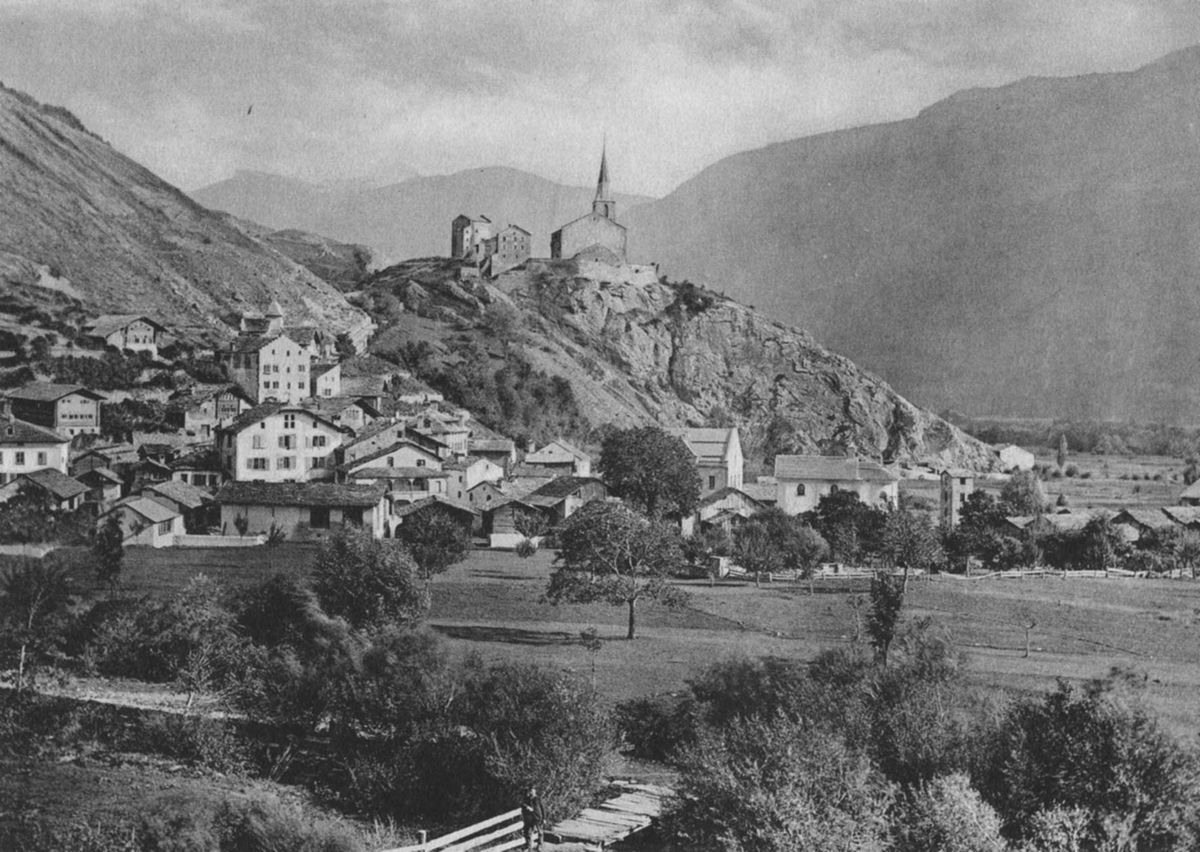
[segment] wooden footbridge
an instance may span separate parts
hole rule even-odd
[[[620,794],[593,808],[586,808],[576,816],[545,829],[546,848],[551,850],[561,844],[582,844],[590,849],[601,850],[650,825],[653,820],[662,814],[665,799],[673,793],[666,787],[628,782],[615,782]],[[419,844],[387,850],[383,852],[500,852],[521,848],[524,844],[520,809],[514,809],[435,839],[426,839],[423,832]]]

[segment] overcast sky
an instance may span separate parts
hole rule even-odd
[[[487,165],[508,165],[577,185],[593,182],[601,139],[606,133],[615,190],[661,195],[723,156],[769,143],[833,129],[912,116],[921,108],[964,87],[1002,84],[1022,77],[1133,69],[1177,48],[1200,42],[1200,4],[1194,0],[504,0],[466,2],[430,0],[186,2],[182,0],[0,0],[0,80],[47,102],[65,105],[114,146],[185,189],[195,189],[246,168],[320,180],[367,177],[386,182],[407,166],[428,175]]]

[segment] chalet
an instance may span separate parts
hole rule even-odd
[[[1175,523],[1182,527],[1194,530],[1200,530],[1200,506],[1171,506],[1169,507],[1164,507],[1160,510],[1165,514]]]
[[[426,469],[432,471],[441,471],[443,467],[443,460],[421,443],[408,435],[372,452],[362,455],[357,455],[337,468],[339,476],[350,477],[355,471],[370,467]]]
[[[556,474],[551,469],[540,466],[521,463],[511,467],[500,485],[504,492],[511,497],[522,496],[532,492],[556,478]]]
[[[445,444],[453,455],[460,456],[466,456],[468,452],[468,445],[472,431],[470,427],[465,424],[451,421],[433,420],[425,418],[425,425],[417,427],[411,431],[431,437]]]
[[[505,469],[516,462],[516,445],[511,439],[497,438],[478,438],[472,437],[468,443],[468,455],[487,459]]]
[[[467,503],[479,511],[484,512],[494,505],[497,505],[509,499],[509,498],[496,482],[490,481],[483,481],[467,491]]]
[[[212,439],[217,428],[227,425],[254,405],[254,401],[239,385],[211,387],[173,398],[168,410],[174,412],[170,422],[177,428],[204,439]]]
[[[795,515],[815,509],[822,496],[841,491],[849,491],[857,494],[861,501],[870,505],[885,503],[895,504],[898,498],[898,476],[878,463],[853,457],[839,457],[816,455],[780,455],[775,458],[774,477],[776,481],[777,506],[788,515]]]
[[[683,536],[690,536],[696,532],[716,527],[724,530],[729,534],[735,524],[767,508],[764,504],[754,499],[742,489],[726,487],[702,497],[694,514],[684,519],[681,525]]]
[[[1177,522],[1173,519],[1162,509],[1146,507],[1134,507],[1121,510],[1111,519],[1114,525],[1123,528],[1123,535],[1127,541],[1137,542],[1147,537],[1152,537],[1166,530],[1177,528]]]
[[[366,400],[342,396],[312,398],[302,403],[302,407],[323,417],[336,425],[347,427],[355,436],[380,418],[380,412]]]
[[[1010,445],[992,447],[993,456],[997,459],[999,468],[1004,472],[1023,471],[1032,470],[1035,465],[1036,461],[1033,453],[1019,446],[1010,444]]]
[[[82,434],[98,434],[100,430],[100,403],[105,397],[79,385],[40,383],[33,383],[18,389],[8,391],[7,396],[11,404],[11,415],[18,419],[53,430],[70,438]]]
[[[452,498],[469,503],[468,492],[484,481],[497,482],[504,477],[504,468],[484,458],[465,457],[444,463],[443,468],[448,474],[447,493]]]
[[[69,439],[51,429],[14,418],[10,412],[0,409],[0,484],[6,483],[18,475],[45,468],[52,468],[65,474],[68,470]]]
[[[341,379],[341,395],[364,400],[377,410],[381,409],[384,399],[389,395],[389,377],[381,375],[360,375],[351,377],[343,375]]]
[[[136,446],[130,443],[94,447],[75,456],[70,461],[69,472],[76,476],[86,470],[97,467],[105,467],[117,473],[123,480],[127,480],[130,469],[140,461]]]
[[[442,511],[448,514],[462,525],[467,535],[471,534],[480,513],[468,504],[440,495],[434,495],[418,501],[393,508],[392,518],[397,521],[398,525],[402,525],[409,519],[431,511]]]
[[[237,481],[226,483],[217,493],[222,529],[231,534],[244,522],[251,533],[267,532],[274,525],[283,530],[289,539],[318,540],[327,537],[332,530],[344,525],[367,529],[377,539],[389,534],[387,505],[384,486],[377,484],[337,484],[321,482],[258,482]]]
[[[218,526],[220,521],[220,512],[213,495],[201,488],[177,481],[170,480],[165,482],[150,485],[143,490],[142,495],[154,499],[175,510],[182,516],[186,532],[192,534],[206,534],[211,527]]]
[[[522,461],[525,465],[537,467],[556,476],[591,477],[591,459],[589,455],[563,439],[556,439],[539,449],[529,452]]]
[[[521,498],[521,501],[535,507],[545,515],[547,522],[551,525],[557,524],[569,517],[583,505],[594,500],[605,500],[608,495],[607,487],[600,479],[576,476],[560,476],[543,485]]]
[[[545,515],[541,508],[517,498],[503,500],[482,510],[482,533],[489,539],[489,547],[507,549],[514,548],[527,537],[517,529],[518,521],[522,516],[539,517],[546,526]]]
[[[329,480],[334,478],[335,451],[351,431],[307,409],[293,405],[273,402],[260,405],[246,412],[229,425],[218,430],[216,443],[222,470],[230,478],[238,481],[291,482]]]
[[[151,318],[141,315],[102,315],[87,323],[83,328],[84,334],[102,345],[110,346],[120,350],[148,352],[152,357],[157,358],[165,328]]]
[[[159,548],[175,545],[176,537],[185,533],[184,520],[182,514],[162,502],[147,496],[133,496],[125,498],[100,514],[97,523],[98,528],[106,522],[109,516],[117,516],[125,533],[124,542],[129,545],[139,545]]]
[[[410,430],[404,421],[386,423],[377,422],[369,426],[357,437],[343,446],[341,456],[344,462],[348,462],[371,455],[402,441],[410,442],[440,460],[448,458],[452,455],[449,448],[445,443],[430,436]]]
[[[447,485],[449,473],[431,468],[373,466],[369,464],[362,467],[357,467],[346,475],[343,481],[359,484],[366,483],[380,483],[384,485],[390,504],[416,502],[432,496],[445,496],[448,490]]]
[[[727,488],[740,488],[743,483],[744,462],[738,427],[725,428],[687,428],[670,430],[671,434],[682,439],[694,456],[700,478],[701,495],[722,491]]]
[[[85,470],[75,478],[88,489],[83,499],[103,511],[121,498],[123,481],[120,476],[110,469],[103,467],[96,467]]]
[[[225,480],[220,465],[219,456],[215,448],[208,448],[189,451],[176,457],[169,465],[172,480],[188,484],[213,491]]]
[[[172,479],[172,469],[167,465],[150,458],[145,458],[128,467],[125,473],[127,490],[131,493],[137,493],[143,490],[146,486],[167,481]]]
[[[45,468],[40,470],[18,474],[4,486],[0,486],[0,502],[5,502],[13,497],[23,488],[31,488],[42,493],[53,508],[66,512],[73,511],[83,504],[88,488],[84,484],[55,468]]]

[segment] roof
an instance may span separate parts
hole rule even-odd
[[[186,391],[179,392],[171,396],[170,400],[184,406],[191,407],[198,406],[222,394],[229,393],[252,403],[251,397],[239,386],[235,384],[220,384],[218,385],[197,385]]]
[[[216,498],[219,503],[239,505],[310,506],[373,506],[379,503],[385,492],[384,486],[378,483],[357,485],[322,483],[277,483],[246,481],[227,482],[218,492]]]
[[[69,439],[50,429],[18,419],[9,415],[0,415],[0,446],[4,446],[16,444],[54,444],[67,443]]]
[[[1007,523],[1016,528],[1022,530],[1026,529],[1029,525],[1035,521],[1037,516],[1008,516],[1004,519]]]
[[[512,479],[521,478],[550,479],[554,478],[553,472],[547,470],[543,467],[524,463],[518,463],[510,468],[507,478]]]
[[[1096,516],[1089,512],[1071,512],[1045,514],[1040,517],[1042,521],[1060,532],[1070,532],[1083,529]]]
[[[274,342],[285,335],[281,333],[266,334],[258,332],[241,332],[231,344],[228,351],[241,353],[258,351],[268,344]]]
[[[1145,507],[1125,508],[1114,517],[1114,523],[1124,523],[1130,520],[1137,525],[1153,529],[1161,529],[1175,526],[1175,521],[1165,513],[1162,509]]]
[[[95,467],[82,472],[74,478],[82,482],[87,478],[99,478],[107,480],[114,484],[120,484],[122,481],[119,475],[107,467]]]
[[[84,484],[54,468],[44,468],[20,475],[25,479],[30,481],[61,500],[66,500],[87,492],[88,488]]]
[[[374,417],[380,416],[378,410],[365,400],[357,397],[341,395],[334,397],[317,397],[304,400],[300,405],[303,409],[327,416],[334,416],[349,408],[357,406],[365,412]]]
[[[169,467],[173,470],[193,469],[210,470],[216,470],[220,467],[217,451],[213,448],[201,448],[187,453],[178,457],[169,463]]]
[[[9,398],[32,401],[55,401],[72,394],[79,394],[97,400],[104,400],[105,397],[81,385],[71,384],[60,384],[40,382],[36,382],[17,389],[9,390],[6,394]]]
[[[405,437],[398,439],[384,448],[375,451],[366,455],[358,457],[341,465],[338,469],[347,471],[388,455],[404,446],[411,446],[436,461],[440,461],[438,455],[410,438]]]
[[[166,498],[186,509],[196,509],[213,502],[213,497],[206,491],[190,484],[174,480],[170,480],[146,486],[142,492],[153,492]]]
[[[170,521],[181,514],[177,511],[156,500],[143,496],[135,496],[116,504],[100,516],[102,517],[122,508],[128,508],[154,524]]]
[[[708,506],[719,502],[730,496],[738,495],[754,503],[761,503],[762,501],[752,496],[744,488],[735,488],[730,486],[726,486],[702,498],[699,502],[699,507]],[[772,499],[776,498],[776,486],[770,486]]]
[[[502,233],[513,230],[522,232],[527,236],[531,236],[531,232],[515,224],[510,223],[504,228],[499,232]]]
[[[357,469],[347,474],[354,479],[441,479],[450,477],[448,473],[441,471],[423,467],[397,467],[378,466]]]
[[[564,224],[553,233],[559,233],[569,227],[585,220],[593,218],[607,223],[610,225],[623,231],[627,230],[625,226],[621,225],[615,221],[597,213],[591,212],[579,217]]]
[[[878,481],[891,482],[899,480],[896,475],[876,462],[865,460],[860,461],[857,457],[843,457],[808,454],[799,455],[778,455],[775,459],[774,475],[777,479],[835,481]]]
[[[140,320],[155,327],[159,332],[166,331],[160,323],[144,315],[128,314],[111,314],[109,315],[102,315],[84,325],[84,330],[95,336],[106,337],[115,332],[122,330],[134,322]]]
[[[1200,499],[1200,479],[1198,481],[1184,489],[1179,496],[1179,499],[1190,499],[1195,500]]]
[[[737,426],[727,428],[683,428],[669,429],[668,433],[682,439],[701,461],[712,463],[724,463],[725,455],[737,432]]]
[[[293,412],[306,414],[327,425],[342,432],[350,432],[349,427],[335,423],[321,413],[296,404],[276,402],[266,402],[245,411],[219,431],[239,433],[268,417],[281,413]]]
[[[593,483],[603,486],[602,480],[592,477],[560,476],[553,479],[526,495],[526,500],[540,500],[544,505],[547,500],[557,503],[566,498],[583,486]]]
[[[387,377],[375,375],[364,375],[347,377],[343,374],[341,381],[341,386],[344,396],[378,396],[387,392]]]
[[[576,459],[590,460],[590,456],[563,439],[555,439],[533,453],[528,453],[523,461],[527,464],[557,463],[559,455],[565,454]],[[552,452],[556,446],[563,452],[559,454]]]
[[[1185,526],[1200,523],[1200,506],[1172,506],[1170,507],[1164,507],[1160,510],[1176,522]]]
[[[125,462],[135,462],[139,460],[136,447],[131,444],[117,444],[119,445],[96,446],[79,454],[72,459],[73,463],[92,455],[101,456],[109,460],[110,464]]]
[[[465,470],[479,464],[490,465],[499,469],[499,466],[490,460],[482,457],[468,455],[448,460],[443,463],[443,469],[448,471]]]
[[[515,449],[515,443],[509,439],[481,439],[471,438],[468,445],[471,452],[508,453],[512,453]]]
[[[743,485],[741,489],[747,496],[756,501],[765,504],[775,504],[778,500],[778,487],[776,483],[748,483]]]
[[[434,505],[440,505],[452,510],[476,516],[481,513],[473,507],[460,501],[440,495],[433,495],[407,504],[394,506],[392,512],[393,516],[402,518]]]

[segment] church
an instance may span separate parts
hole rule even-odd
[[[626,263],[627,229],[616,222],[616,204],[611,194],[605,150],[602,154],[597,189],[590,213],[563,225],[551,235],[551,257],[555,259],[577,259],[598,261],[618,266]]]

